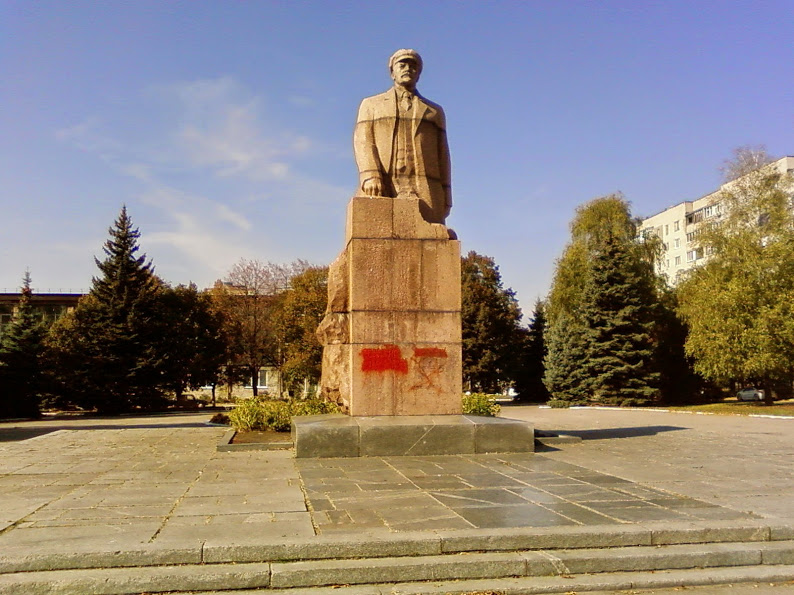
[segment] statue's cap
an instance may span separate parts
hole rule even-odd
[[[390,57],[388,65],[390,71],[392,70],[394,63],[402,59],[409,58],[413,59],[417,64],[419,71],[421,71],[423,67],[423,62],[421,57],[417,51],[412,49],[399,49]]]

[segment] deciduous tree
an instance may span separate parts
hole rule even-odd
[[[320,378],[322,357],[322,348],[316,336],[315,332],[324,315],[327,302],[327,287],[328,267],[310,267],[293,278],[282,302],[282,316],[281,320],[285,345],[282,372],[288,387],[292,390],[297,390],[300,382],[318,383]]]
[[[779,171],[773,164],[748,173],[724,186],[717,198],[721,206],[722,216],[718,222],[704,222],[698,241],[708,258],[704,264],[693,271],[679,288],[680,311],[690,328],[685,351],[695,359],[695,369],[706,378],[725,385],[731,381],[765,387],[767,397],[771,398],[771,389],[776,386],[790,388],[794,373],[794,215],[792,211],[792,192],[794,181],[791,174]],[[736,162],[735,170],[744,171],[742,163]]]

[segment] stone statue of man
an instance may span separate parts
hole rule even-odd
[[[354,153],[359,172],[360,191],[367,196],[418,198],[422,217],[428,222],[444,224],[452,206],[450,160],[446,132],[445,114],[440,106],[424,98],[415,89],[423,66],[421,56],[413,49],[400,49],[389,58],[389,68],[395,85],[384,93],[363,99],[360,105],[354,135]]]

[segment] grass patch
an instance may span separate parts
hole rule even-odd
[[[727,400],[723,402],[697,405],[667,407],[665,408],[674,411],[699,412],[730,415],[759,415],[782,416],[794,416],[794,400],[778,401],[771,405],[766,405],[755,402],[740,402],[736,400]]]

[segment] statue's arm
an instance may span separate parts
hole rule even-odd
[[[383,192],[383,181],[375,142],[374,123],[374,118],[371,101],[365,99],[360,106],[355,128],[353,141],[355,158],[359,172],[360,189],[366,196],[381,196]]]

